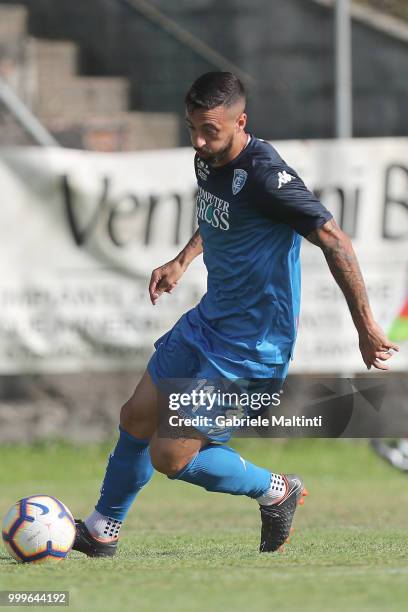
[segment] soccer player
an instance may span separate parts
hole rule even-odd
[[[161,381],[174,379],[211,380],[217,379],[276,380],[281,385],[287,373],[295,342],[300,304],[300,272],[299,253],[302,236],[321,248],[333,276],[344,294],[358,335],[361,354],[367,368],[389,369],[385,363],[399,347],[389,341],[375,321],[371,312],[363,279],[350,240],[340,229],[328,211],[306,187],[294,169],[288,166],[271,145],[246,132],[245,93],[242,83],[230,72],[209,72],[194,81],[185,98],[187,124],[195,152],[195,170],[198,184],[197,207],[198,229],[183,250],[173,260],[152,271],[149,289],[153,306],[163,293],[172,291],[193,259],[202,253],[208,273],[208,289],[198,305],[183,315],[170,331],[155,342],[156,349],[134,393],[121,410],[118,442],[109,460],[99,499],[93,512],[83,521],[78,520],[74,549],[94,557],[113,556],[117,549],[119,530],[137,494],[149,481],[155,469],[175,480],[181,480],[204,488],[208,491],[248,496],[258,502],[262,521],[260,552],[277,551],[288,538],[295,511],[305,492],[303,482],[298,476],[276,473],[247,461],[225,443],[231,434],[227,431],[222,435],[204,427],[198,428],[195,436],[177,437],[159,435],[157,429]],[[192,414],[194,408],[186,406],[183,413]]]

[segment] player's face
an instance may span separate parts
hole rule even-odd
[[[210,165],[221,165],[234,157],[234,149],[242,148],[239,144],[242,140],[246,123],[246,115],[243,111],[242,104],[238,104],[231,107],[219,106],[211,110],[199,109],[186,113],[186,121],[190,134],[192,145],[201,158],[205,159]]]

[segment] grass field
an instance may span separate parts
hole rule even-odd
[[[246,458],[279,471],[297,472],[304,477],[311,495],[297,512],[293,539],[282,554],[259,555],[259,512],[255,502],[245,498],[209,493],[185,483],[173,482],[158,474],[140,495],[122,532],[120,552],[114,560],[90,560],[76,552],[58,565],[18,565],[0,549],[0,589],[70,590],[70,610],[86,611],[169,610],[284,610],[323,611],[406,610],[408,605],[408,477],[393,470],[372,454],[366,443],[328,440],[271,441],[240,440],[234,444]],[[1,491],[0,516],[19,498],[36,493],[48,493],[62,499],[78,517],[85,516],[96,498],[110,445],[82,447],[52,444],[32,447],[2,447],[0,470]]]

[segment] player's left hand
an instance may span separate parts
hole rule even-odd
[[[399,352],[399,346],[388,339],[380,326],[374,323],[359,331],[359,346],[362,357],[368,369],[372,366],[377,369],[384,370],[389,370],[389,366],[383,363],[392,357],[394,351]]]

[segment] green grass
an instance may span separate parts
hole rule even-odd
[[[245,498],[209,493],[185,483],[170,481],[158,474],[140,495],[122,532],[120,551],[114,560],[90,560],[75,552],[58,565],[18,565],[0,549],[0,589],[70,590],[71,610],[99,612],[169,610],[284,610],[323,611],[406,610],[408,595],[408,533],[407,529],[408,479],[381,462],[363,442],[312,440],[288,441],[242,440],[234,444],[246,458],[279,471],[299,472],[305,479],[311,494],[295,517],[295,535],[283,554],[261,555],[257,552],[259,533],[259,513],[255,502]],[[77,516],[85,516],[96,499],[109,446],[76,447],[64,444],[45,444],[33,447],[2,446],[0,469],[1,492],[0,516],[19,498],[35,493],[49,493],[62,499]]]

